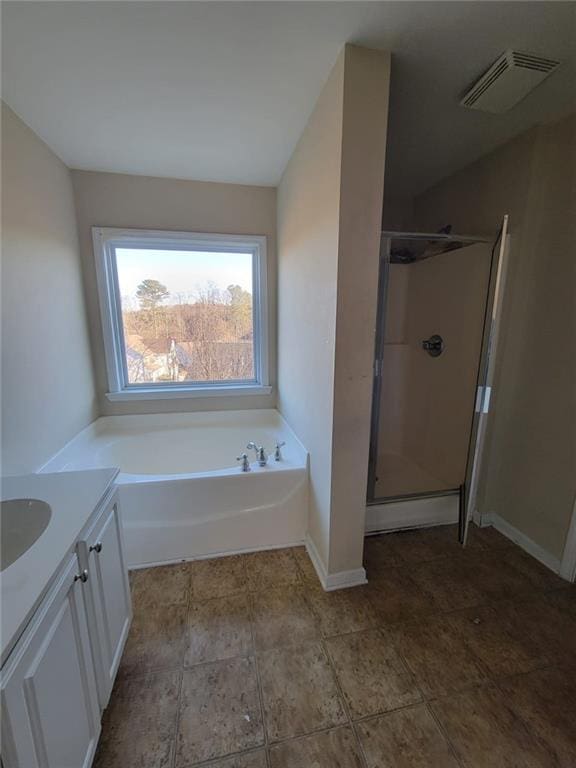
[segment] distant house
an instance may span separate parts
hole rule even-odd
[[[125,337],[128,374],[130,383],[138,383],[155,382],[165,380],[173,380],[169,362],[170,344],[170,339],[146,339],[136,334],[130,334]]]
[[[172,338],[148,339],[136,334],[128,334],[126,338],[126,358],[130,383],[140,383],[164,381],[216,381],[236,379],[240,380],[254,378],[253,344],[251,339],[236,341],[178,341]]]

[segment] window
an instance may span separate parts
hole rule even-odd
[[[113,400],[205,395],[268,393],[266,283],[266,241],[264,237],[217,235],[93,228],[93,236],[109,386],[108,397]]]

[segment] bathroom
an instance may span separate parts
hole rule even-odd
[[[3,2],[2,191],[2,768],[151,766],[236,768],[574,765],[576,735],[561,713],[573,706],[576,629],[576,424],[574,207],[576,114],[575,3],[159,3]]]

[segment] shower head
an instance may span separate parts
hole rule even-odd
[[[407,264],[425,260],[435,256],[465,247],[468,243],[455,240],[444,242],[437,242],[431,241],[428,243],[417,242],[413,247],[400,246],[402,247],[392,247],[390,251],[390,263],[394,263]]]

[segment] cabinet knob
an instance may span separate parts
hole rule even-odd
[[[98,542],[94,545],[89,547],[90,552],[94,551],[99,554],[102,550],[102,542]]]
[[[88,578],[88,572],[85,568],[81,573],[74,576],[74,582],[78,581],[79,580],[84,583],[87,582]]]

